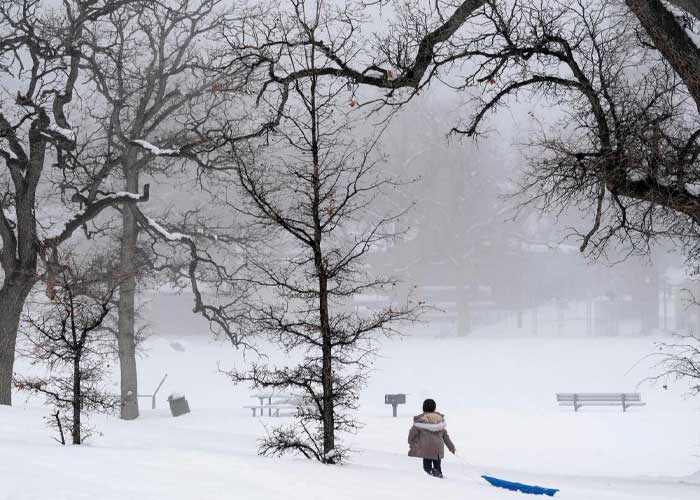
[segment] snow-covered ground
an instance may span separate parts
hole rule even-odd
[[[368,387],[363,393],[359,418],[366,424],[360,433],[345,440],[356,452],[348,465],[332,468],[296,458],[258,458],[255,445],[267,427],[284,419],[252,418],[243,406],[252,402],[247,387],[235,387],[218,371],[245,363],[243,355],[224,343],[214,342],[203,330],[201,335],[152,336],[139,366],[142,392],[150,393],[164,373],[169,373],[154,411],[142,400],[142,419],[126,423],[109,416],[91,419],[101,433],[83,447],[61,447],[53,442],[42,418],[48,413],[38,402],[16,394],[14,408],[0,407],[0,500],[157,499],[333,500],[434,498],[487,500],[520,498],[520,494],[491,487],[477,477],[480,472],[561,489],[556,498],[577,500],[624,499],[675,500],[700,498],[700,399],[682,399],[682,386],[663,387],[637,383],[650,374],[647,354],[654,351],[653,338],[569,338],[478,335],[463,339],[431,337],[429,333],[385,342]],[[444,465],[445,481],[422,474],[418,460],[408,458],[405,440],[411,420],[425,397],[434,397],[446,417],[452,438],[458,447],[458,457],[448,456]],[[623,414],[619,408],[588,408],[578,413],[557,407],[554,394],[558,391],[628,391],[639,390],[648,405]],[[170,392],[185,393],[193,412],[177,419],[170,416],[165,399]],[[395,420],[382,400],[385,393],[408,392],[408,401]]]

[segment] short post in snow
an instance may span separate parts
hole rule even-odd
[[[156,409],[156,398],[158,391],[159,391],[168,375],[166,373],[154,391],[153,394],[143,395],[138,395],[138,397],[145,398],[150,398],[151,400],[152,405],[152,409]]]
[[[397,408],[399,404],[406,404],[406,394],[385,394],[385,404],[391,404],[393,412],[393,417],[397,417]]]

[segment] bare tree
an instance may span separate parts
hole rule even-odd
[[[319,56],[313,46],[323,33],[334,32],[346,20],[323,5],[294,1],[290,11],[279,10],[281,33],[268,33],[261,27],[255,34],[294,40],[304,37],[312,43],[292,53],[285,51],[285,64],[311,74],[307,80],[291,83],[288,105],[282,113],[276,131],[268,135],[263,148],[255,142],[239,143],[233,150],[238,182],[246,204],[234,208],[269,233],[269,239],[248,256],[252,282],[260,288],[261,301],[251,301],[244,328],[266,336],[288,353],[298,353],[304,358],[297,366],[283,367],[255,364],[250,371],[232,371],[228,373],[236,383],[248,382],[257,388],[295,391],[301,398],[295,425],[274,430],[262,444],[261,453],[284,453],[290,450],[326,463],[339,463],[347,450],[338,442],[338,433],[356,430],[357,424],[351,412],[356,409],[358,393],[365,380],[378,334],[392,334],[395,321],[415,319],[416,308],[413,304],[393,305],[364,314],[352,308],[352,296],[392,288],[393,280],[368,276],[363,268],[363,260],[371,250],[393,236],[391,226],[397,216],[374,213],[375,199],[389,193],[397,184],[376,172],[381,160],[375,151],[377,130],[363,132],[353,125],[352,91],[340,80],[322,81],[321,74],[328,60]],[[335,41],[340,47],[344,43],[339,37]]]
[[[697,170],[699,121],[688,113],[689,96],[669,65],[655,55],[653,47],[640,43],[635,21],[622,5],[604,2],[592,7],[585,1],[554,0],[537,2],[491,3],[484,16],[480,36],[464,48],[463,55],[479,62],[466,84],[485,86],[485,93],[478,99],[474,118],[454,131],[473,137],[488,114],[517,93],[528,92],[555,106],[563,118],[557,123],[544,125],[540,137],[533,142],[529,168],[523,180],[522,191],[527,202],[557,213],[573,206],[592,216],[592,226],[580,234],[582,251],[589,250],[594,256],[605,252],[611,240],[624,244],[630,252],[646,252],[651,241],[658,236],[677,238],[689,246],[689,255],[697,252],[698,193],[696,187],[700,181]]]
[[[181,289],[188,289],[193,295],[193,313],[200,315],[209,322],[211,332],[216,336],[228,339],[234,347],[256,349],[247,339],[247,334],[239,328],[246,311],[246,300],[253,285],[240,274],[247,266],[248,247],[260,239],[254,230],[236,220],[235,214],[222,210],[222,206],[230,206],[232,200],[226,197],[230,187],[223,183],[225,196],[212,202],[211,211],[218,212],[217,216],[200,211],[188,212],[179,217],[179,223],[159,222],[147,216],[137,208],[133,211],[142,230],[148,235],[147,242],[150,258],[150,266],[158,272],[164,274],[169,283]],[[214,184],[222,185],[221,179],[216,179],[212,176],[205,176]],[[220,174],[227,170],[211,171]],[[209,186],[212,195],[215,190]]]
[[[132,193],[111,193],[99,192],[89,200],[76,197],[64,199],[68,203],[80,203],[80,210],[61,209],[72,216],[57,233],[44,236],[42,230],[49,225],[47,221],[38,220],[42,190],[53,188],[47,180],[55,170],[68,174],[79,166],[82,148],[77,146],[87,137],[69,123],[70,115],[78,110],[81,103],[75,100],[87,27],[127,4],[129,0],[111,1],[76,0],[64,2],[55,9],[47,9],[37,0],[5,0],[0,3],[0,72],[5,80],[0,117],[0,154],[5,166],[0,179],[2,190],[0,221],[0,237],[2,241],[0,260],[4,275],[0,295],[0,404],[11,404],[12,377],[18,324],[25,300],[38,278],[40,260],[51,268],[50,262],[55,261],[58,247],[82,227],[88,233],[87,224],[97,219],[104,209],[123,203],[134,203],[148,200],[147,185],[142,196]]]
[[[297,40],[285,39],[285,30],[292,27],[281,25],[281,20],[276,15],[278,9],[263,3],[248,13],[244,22],[226,34],[229,52],[226,58],[228,66],[245,72],[256,95],[256,104],[267,107],[263,119],[244,130],[238,128],[222,130],[227,140],[235,142],[263,135],[275,129],[282,119],[290,94],[297,82],[304,82],[311,78],[344,82],[357,93],[362,87],[384,91],[370,99],[375,104],[400,105],[429,85],[441,66],[452,63],[454,56],[454,45],[452,39],[460,36],[459,31],[486,4],[486,0],[477,0],[425,2],[387,2],[383,0],[369,3],[348,0],[339,4],[321,0],[307,0],[291,3],[292,8],[303,10],[322,10],[334,18],[334,31],[313,35],[301,31]],[[364,12],[369,8],[391,7],[392,16],[386,34],[364,37],[361,29],[367,20]],[[288,65],[288,53],[312,50],[320,64],[313,68]],[[267,34],[260,33],[260,26],[267,27]]]
[[[689,395],[700,395],[700,336],[692,334],[679,334],[675,336],[674,341],[657,343],[659,351],[652,356],[659,358],[655,366],[660,373],[649,380],[656,382],[663,382],[666,387],[669,382],[680,381],[689,382]]]
[[[493,15],[485,12],[501,11],[502,20],[512,23],[507,29],[516,30],[528,26],[528,21],[510,14],[510,5],[504,2],[477,0],[397,3],[383,0],[362,5],[362,9],[378,5],[390,12],[390,25],[383,36],[368,40],[360,35],[361,18],[354,14],[362,11],[355,4],[347,3],[338,10],[338,19],[342,19],[341,37],[329,32],[311,41],[304,33],[299,40],[291,41],[280,38],[257,39],[247,35],[250,29],[241,30],[241,35],[227,38],[232,47],[231,64],[244,66],[252,73],[258,74],[264,83],[258,92],[258,102],[276,102],[274,112],[247,135],[228,138],[235,140],[267,133],[278,124],[294,83],[315,76],[322,78],[346,80],[350,86],[384,88],[385,94],[374,101],[383,104],[401,104],[427,86],[434,77],[445,74],[450,82],[459,79],[465,70],[462,63],[474,57],[472,41],[481,41],[484,47],[491,38],[491,32],[482,32],[484,19]],[[669,0],[675,11],[658,0],[628,0],[625,8],[621,2],[601,2],[596,0],[567,3],[588,11],[599,11],[603,8],[613,8],[633,14],[646,30],[649,38],[637,41],[638,45],[646,46],[648,55],[659,63],[666,61],[680,78],[679,85],[697,105],[700,101],[700,88],[696,75],[700,73],[698,50],[680,19],[683,13],[692,17],[700,16],[700,4],[694,0]],[[653,197],[655,206],[667,211],[676,212],[679,217],[697,217],[697,200],[686,192],[670,192],[661,197],[655,195],[656,189],[648,189],[639,183],[639,192],[631,192],[634,198],[649,203]],[[284,65],[285,51],[312,47],[325,63],[321,69],[298,68]],[[276,21],[261,14],[250,18],[263,21],[273,33]],[[579,34],[570,27],[561,26],[563,38],[575,37]],[[531,3],[531,11],[549,9],[547,2]],[[472,86],[480,83],[471,78],[467,69],[467,78]],[[601,191],[596,189],[591,198],[598,199]],[[522,12],[522,6],[516,1],[515,11]],[[481,83],[495,80],[483,74],[485,78]],[[690,137],[685,134],[686,143],[691,148]],[[655,51],[661,51],[661,59]],[[365,64],[354,64],[357,60]]]
[[[90,40],[84,57],[89,76],[98,92],[107,103],[105,109],[96,110],[105,135],[105,148],[118,160],[92,173],[104,183],[122,184],[128,192],[138,192],[144,175],[156,176],[161,184],[173,189],[179,164],[186,168],[182,160],[195,150],[211,147],[205,134],[214,113],[223,103],[227,96],[211,91],[224,80],[229,86],[232,80],[226,71],[222,71],[216,57],[216,37],[233,19],[221,0],[179,0],[166,3],[138,3],[110,14],[107,20],[90,31]],[[138,281],[152,271],[147,245],[139,245],[139,226],[136,213],[124,204],[122,211],[120,250],[120,273],[124,278],[119,289],[119,309],[118,338],[121,375],[121,418],[129,421],[139,416],[135,342],[135,307]],[[196,173],[190,164],[188,177],[190,186],[196,184]]]
[[[43,395],[54,410],[49,421],[58,430],[61,444],[65,444],[63,428],[70,431],[73,444],[78,445],[91,435],[91,430],[84,421],[83,415],[95,412],[109,412],[116,408],[119,400],[103,386],[113,343],[112,336],[101,327],[113,309],[112,299],[119,284],[107,258],[96,258],[88,265],[81,265],[69,257],[60,259],[65,262],[57,276],[53,300],[38,306],[38,311],[25,314],[25,337],[30,347],[23,354],[35,364],[45,368],[48,374],[42,376],[15,376],[15,386],[19,389]]]
[[[244,43],[233,38],[232,62],[266,75],[257,100],[277,103],[276,112],[252,133],[262,135],[278,124],[294,83],[313,76],[344,79],[352,86],[384,89],[386,93],[375,101],[381,104],[400,104],[428,85],[434,77],[444,74],[451,83],[465,76],[469,87],[502,82],[498,77],[513,69],[515,60],[522,57],[521,63],[536,61],[542,56],[550,58],[550,62],[558,56],[529,48],[523,52],[507,55],[488,44],[494,40],[491,25],[498,22],[509,24],[495,29],[505,35],[507,31],[524,33],[538,15],[552,19],[559,27],[557,34],[575,50],[581,33],[578,28],[589,31],[582,22],[566,27],[548,12],[550,8],[561,11],[563,4],[587,14],[613,9],[619,25],[624,17],[626,46],[639,56],[641,51],[647,59],[642,65],[653,64],[657,71],[643,85],[647,93],[654,94],[656,85],[673,89],[675,116],[688,104],[679,101],[694,101],[697,108],[700,102],[700,53],[685,25],[688,18],[700,16],[700,3],[695,0],[670,0],[666,5],[659,0],[634,0],[603,2],[596,0],[557,2],[516,2],[513,8],[508,2],[467,0],[401,4],[380,0],[369,5],[379,5],[391,12],[388,34],[373,40],[362,39],[357,29],[363,22],[350,14],[359,11],[350,4],[345,4],[342,32],[349,36],[336,37],[335,31],[311,40],[305,35],[291,43],[282,38]],[[625,182],[627,195],[644,211],[650,208],[663,213],[663,218],[696,220],[700,212],[697,194],[684,189],[665,189],[664,184],[640,182],[633,184]],[[692,154],[698,135],[694,134],[697,112],[689,115],[684,108],[682,120],[664,120],[665,124],[683,129],[675,131],[680,140],[674,147],[677,153]],[[315,69],[286,66],[283,61],[287,50],[312,47],[327,64]],[[473,59],[480,56],[490,58],[491,62],[509,60],[508,67],[488,66],[475,77],[470,70]],[[510,94],[527,86],[551,87],[554,82],[523,81],[512,90],[496,84],[499,93]],[[572,92],[585,92],[585,85],[574,75],[573,79],[561,78],[557,85],[561,91],[567,85]],[[598,182],[592,190],[584,188],[581,199],[606,201]],[[637,37],[637,22],[641,23],[648,38]],[[598,86],[591,69],[584,68],[591,83]],[[605,35],[602,28],[596,20],[597,37]],[[459,131],[473,133],[476,129],[458,127]],[[529,43],[536,43],[539,33],[534,33]],[[626,78],[633,67],[628,64],[625,73]],[[364,65],[353,65],[354,60],[364,61]],[[570,58],[561,46],[560,55]],[[539,43],[555,43],[540,38]],[[601,59],[609,56],[592,54]]]

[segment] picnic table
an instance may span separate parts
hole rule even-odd
[[[287,393],[275,392],[272,391],[268,392],[262,392],[251,394],[251,398],[259,399],[259,404],[255,405],[248,405],[243,407],[252,410],[253,417],[257,416],[257,410],[260,410],[260,416],[264,416],[264,410],[268,409],[268,416],[273,416],[273,410],[274,412],[274,416],[280,416],[280,410],[289,409],[289,410],[296,409],[301,398],[297,395]]]

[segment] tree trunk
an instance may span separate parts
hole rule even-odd
[[[324,403],[323,412],[324,443],[324,453],[327,459],[333,461],[329,454],[335,449],[334,434],[335,427],[334,416],[334,401],[332,375],[332,364],[330,339],[326,339],[323,344],[323,366],[322,370],[323,390]]]
[[[80,357],[76,355],[73,361],[73,386],[72,409],[73,413],[72,438],[72,445],[81,445],[81,388],[80,365]]]
[[[13,273],[10,277],[6,277],[5,285],[0,292],[0,405],[11,405],[12,383],[17,334],[24,303],[32,287],[33,281],[17,273]]]
[[[335,430],[334,413],[333,369],[332,364],[332,345],[328,293],[328,278],[323,255],[320,215],[321,202],[320,195],[321,184],[320,177],[320,171],[318,121],[316,101],[316,90],[317,80],[315,76],[311,81],[310,103],[311,119],[311,147],[313,166],[313,190],[312,213],[314,225],[314,238],[312,250],[314,255],[314,264],[318,279],[319,293],[319,323],[322,339],[322,379],[323,401],[322,415],[323,425],[323,449],[324,455],[322,461],[328,463],[334,463],[337,459],[332,455],[335,448],[334,434]],[[312,52],[312,67],[314,62]]]
[[[137,378],[135,326],[135,303],[136,287],[138,226],[135,218],[128,205],[123,205],[123,230],[121,244],[119,273],[121,281],[119,291],[118,318],[118,349],[120,366],[121,396],[120,417],[125,420],[132,420],[139,417]],[[128,191],[134,193],[138,192],[138,172],[133,169],[127,169],[126,174]]]
[[[318,214],[320,205],[319,198],[319,187],[318,162],[315,161],[314,177],[315,185],[314,207],[315,233],[315,244],[314,253],[315,267],[318,275],[319,295],[319,316],[322,339],[322,376],[323,398],[323,411],[322,415],[323,425],[323,436],[324,462],[334,463],[336,458],[331,455],[335,447],[334,433],[335,429],[334,412],[334,400],[332,354],[332,346],[328,292],[328,279],[326,270],[323,260],[323,253],[321,245],[321,233]]]
[[[319,315],[322,340],[322,373],[323,407],[322,415],[323,425],[323,448],[324,454],[323,461],[329,463],[335,463],[335,458],[332,453],[335,449],[334,434],[335,430],[334,409],[335,398],[333,384],[332,345],[328,296],[328,280],[322,254],[320,226],[317,225],[315,233],[316,246],[314,250],[315,266],[318,274],[319,294]],[[318,222],[318,190],[316,190],[315,205],[316,203],[315,218]],[[314,180],[318,180],[318,169],[317,164],[315,169],[316,175]]]
[[[323,269],[319,278],[319,310],[321,322],[321,334],[323,338],[322,351],[322,355],[323,359],[321,371],[321,382],[323,386],[323,445],[324,461],[335,461],[329,455],[335,448],[335,412],[333,411],[335,395],[333,393],[333,356],[331,342],[331,332],[328,308],[328,282],[325,275],[325,269]],[[321,261],[320,257],[317,257],[317,262]]]

